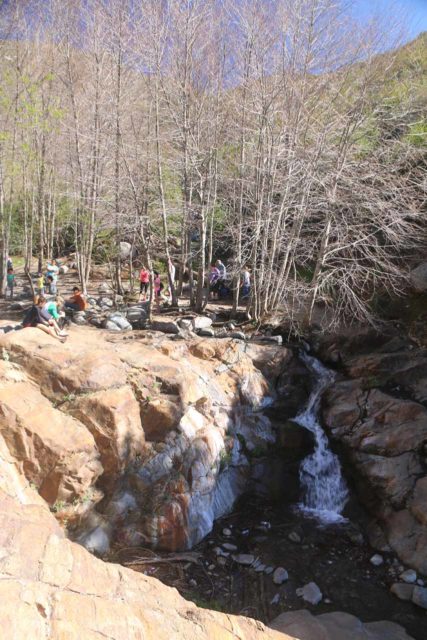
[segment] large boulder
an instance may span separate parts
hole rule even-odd
[[[410,280],[413,287],[416,291],[423,292],[427,291],[427,262],[424,262],[410,272]]]
[[[93,485],[102,471],[98,451],[92,436],[79,421],[54,408],[42,394],[37,386],[28,380],[25,374],[17,365],[1,362],[0,371],[1,380],[0,389],[0,428],[11,455],[22,464],[22,468],[26,478],[37,487],[40,494],[51,506],[56,502],[69,502],[83,497]]]

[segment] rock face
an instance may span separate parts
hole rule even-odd
[[[268,378],[259,351],[255,361],[245,350],[245,345],[229,339],[176,341],[156,332],[126,337],[89,328],[73,328],[66,344],[59,344],[35,329],[28,329],[1,337],[0,347],[8,355],[1,371],[5,382],[0,393],[0,419],[10,451],[23,465],[24,473],[50,504],[58,503],[68,511],[75,502],[102,502],[97,509],[77,519],[68,517],[71,535],[99,553],[107,551],[109,541],[119,541],[126,545],[148,545],[167,550],[185,549],[193,545],[209,532],[215,519],[228,511],[247,485],[251,471],[249,458],[252,451],[264,450],[275,442],[272,423],[261,411],[275,401],[275,382],[294,357],[284,348],[267,346],[269,360],[276,364]]]
[[[183,599],[176,590],[165,586],[155,579],[119,566],[107,564],[93,557],[81,546],[68,540],[43,501],[28,484],[0,434],[0,623],[8,638],[16,640],[87,640],[107,637],[113,640],[155,640],[220,638],[226,640],[293,640],[290,636],[266,628],[260,622],[201,609]]]
[[[427,443],[427,353],[420,349],[409,349],[396,338],[388,343],[377,345],[377,349],[366,355],[347,355],[344,349],[340,354],[340,360],[349,379],[339,381],[328,391],[324,400],[323,416],[331,437],[339,443],[353,470],[353,476],[361,498],[374,516],[374,524],[380,526],[386,537],[382,544],[377,534],[371,541],[381,549],[387,543],[399,556],[404,563],[427,575],[427,486],[426,465]],[[373,527],[371,531],[378,531],[378,527]]]

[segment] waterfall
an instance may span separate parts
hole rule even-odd
[[[341,515],[348,498],[348,490],[342,474],[339,459],[330,449],[328,439],[318,420],[319,407],[321,395],[334,379],[334,374],[313,357],[303,354],[302,359],[316,377],[316,383],[312,391],[305,409],[294,418],[295,422],[311,431],[315,438],[315,451],[302,461],[300,469],[300,480],[304,493],[304,500],[297,506],[302,510],[317,517],[323,523],[339,522],[345,520]]]

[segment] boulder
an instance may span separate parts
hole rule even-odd
[[[176,335],[180,333],[180,331],[177,323],[173,321],[157,321],[152,322],[151,327],[152,331],[157,331],[168,334],[172,334]]]
[[[130,257],[132,249],[132,245],[128,242],[123,241],[119,243],[120,258],[122,261],[126,260]]]
[[[427,588],[419,586],[414,586],[413,591],[412,598],[412,602],[416,605],[424,609],[427,609]]]
[[[395,583],[391,586],[390,591],[391,593],[401,600],[406,601],[411,601],[414,589],[414,585],[403,583]]]
[[[124,317],[124,315],[118,312],[109,315],[108,318],[110,322],[112,322],[118,326],[121,331],[130,331],[132,330],[132,326],[128,320]]]
[[[281,614],[270,623],[271,627],[283,633],[289,634],[301,640],[412,640],[401,625],[390,622],[374,622],[364,623],[354,616],[347,613],[339,612],[328,613],[315,616],[307,610],[301,610]]]
[[[61,265],[63,266],[59,267],[59,274],[62,275],[66,275],[68,273],[69,269],[70,268],[66,265]]]
[[[102,472],[98,451],[92,436],[79,421],[54,408],[42,394],[36,385],[29,381],[22,370],[11,364],[2,364],[3,373],[0,388],[0,428],[11,455],[21,463],[26,478],[36,486],[41,496],[51,505],[58,501],[69,502],[84,496]]]
[[[108,319],[103,321],[103,328],[104,328],[109,331],[114,332],[119,332],[123,330],[116,323],[111,320]]]
[[[204,329],[208,329],[212,326],[213,322],[211,318],[204,316],[197,316],[191,319],[193,329],[194,331],[198,331]]]
[[[316,583],[311,582],[296,590],[297,596],[302,597],[304,601],[310,604],[315,605],[319,604],[323,597],[322,593]]]

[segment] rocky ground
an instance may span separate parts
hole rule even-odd
[[[3,510],[8,545],[14,555],[15,534],[7,534],[9,517],[18,510],[14,501],[37,491],[64,528],[86,548],[101,554],[131,546],[139,553],[142,545],[180,552],[200,541],[250,484],[259,482],[260,461],[276,446],[283,448],[278,466],[268,462],[269,476],[276,476],[288,490],[288,500],[297,499],[295,480],[299,458],[310,450],[310,440],[288,422],[306,400],[310,385],[309,375],[291,349],[228,338],[196,337],[189,325],[170,336],[154,331],[116,332],[73,326],[66,346],[32,328],[0,335],[0,424],[8,467],[14,469]],[[389,346],[374,358],[390,375],[379,391],[390,395],[395,376],[416,368],[403,391],[419,396],[397,396],[406,427],[399,430],[391,418],[377,419],[376,404],[367,433],[366,421],[351,423],[362,435],[346,441],[346,435],[335,438],[349,462],[361,499],[364,492],[375,497],[376,520],[388,539],[371,537],[386,560],[379,569],[370,564],[371,550],[337,533],[325,535],[286,512],[260,511],[258,503],[248,505],[250,513],[221,523],[195,552],[203,555],[194,562],[188,558],[189,567],[170,559],[167,564],[178,569],[183,593],[231,612],[241,612],[268,621],[281,612],[300,607],[303,603],[295,591],[314,580],[322,592],[322,602],[312,610],[328,612],[339,607],[368,620],[391,616],[388,602],[393,603],[399,619],[417,639],[425,616],[422,607],[423,584],[408,584],[400,578],[401,568],[393,559],[391,548],[400,555],[406,569],[412,566],[423,572],[424,500],[416,500],[418,483],[424,476],[423,354],[413,346],[405,350],[407,366],[400,370],[383,354],[400,353]],[[356,639],[354,618],[308,618],[303,615],[274,623],[305,640],[316,638],[321,625],[325,638]],[[374,446],[386,447],[380,452],[364,451],[395,474],[362,471],[350,455],[374,430]],[[404,511],[415,521],[416,530],[400,530],[401,546],[394,545],[386,517]],[[342,377],[329,393],[338,393],[336,404],[340,426],[346,425],[343,404],[349,400],[348,416],[352,416],[359,402],[339,386],[349,382]],[[343,377],[350,375],[350,367],[344,368],[347,351],[325,343],[317,349],[324,359],[341,368]],[[371,638],[406,638],[401,629],[370,626]],[[409,453],[416,456],[416,473],[409,466],[387,465],[387,459]],[[31,600],[37,611],[50,611],[41,633],[51,633],[54,607]],[[268,567],[285,569],[289,576],[280,586],[265,572]],[[109,635],[114,638],[137,637],[143,622],[139,611],[133,636],[120,628]],[[387,592],[393,580],[400,584],[399,595],[419,603],[401,603]],[[403,468],[409,479],[401,496],[394,492]],[[36,515],[36,528],[49,516],[48,530],[55,523],[43,502],[43,516]],[[22,565],[14,565],[3,573],[21,580]],[[74,619],[74,605],[66,601],[63,620]],[[31,574],[32,588],[39,593],[38,577]],[[301,541],[289,540],[290,524]],[[335,436],[327,413],[330,399],[325,400],[325,418]],[[53,585],[70,584],[61,575]],[[64,570],[67,576],[75,560],[70,559]],[[113,606],[114,596],[109,591],[107,607]],[[253,557],[238,562],[236,553]],[[10,521],[21,527],[16,513]],[[224,544],[237,545],[237,550],[224,548]],[[342,636],[332,635],[337,624]],[[223,528],[229,528],[232,535],[223,536]],[[353,376],[362,391],[361,377]],[[302,549],[306,563],[298,562]],[[16,591],[17,602],[26,595]],[[254,570],[265,563],[264,573]],[[159,576],[157,559],[152,565]],[[362,363],[364,373],[372,365]],[[221,593],[211,593],[213,584]]]

